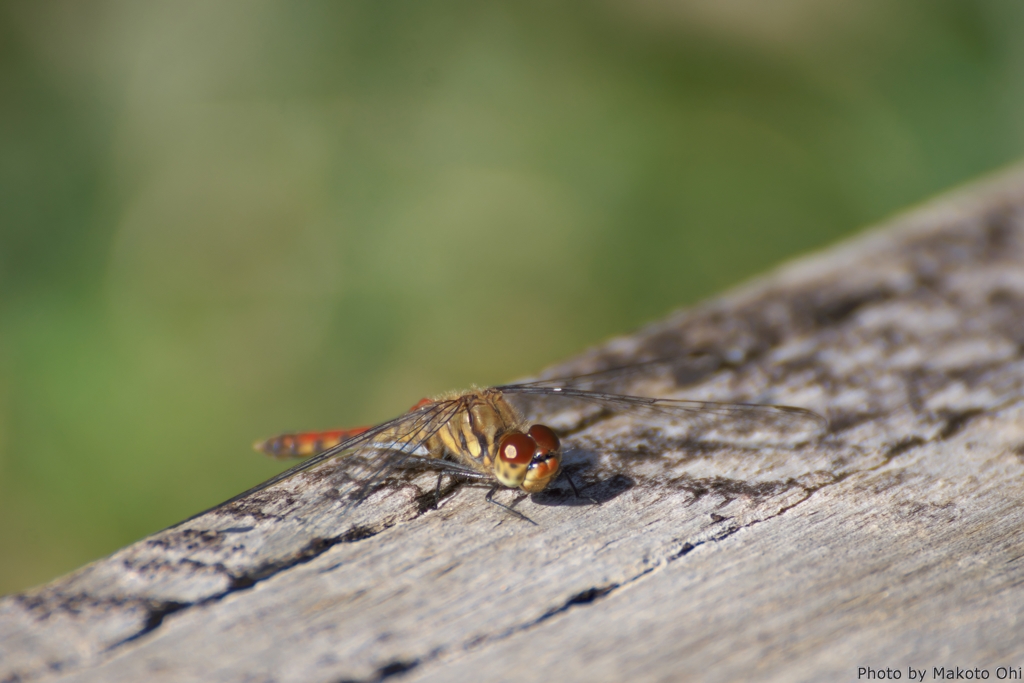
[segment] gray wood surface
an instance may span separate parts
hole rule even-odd
[[[914,210],[889,224],[549,370],[548,376],[575,374],[655,359],[672,360],[608,378],[599,388],[657,396],[802,405],[829,417],[827,433],[774,439],[725,431],[680,435],[651,415],[586,420],[553,404],[526,406],[566,433],[567,467],[584,496],[576,499],[564,481],[518,504],[532,525],[485,503],[483,489],[452,485],[432,510],[433,473],[400,472],[358,508],[346,511],[335,492],[345,464],[337,461],[141,541],[42,588],[0,600],[0,681],[65,679],[85,681],[604,680],[857,680],[860,667],[897,669],[909,681],[912,666],[934,681],[936,668],[987,671],[990,681],[1024,666],[1024,169],[1017,168]]]

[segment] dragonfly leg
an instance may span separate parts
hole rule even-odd
[[[432,469],[438,471],[434,494],[433,510],[438,508],[442,497],[443,476],[447,474],[452,477],[462,480],[493,482],[493,478],[462,464],[443,459],[403,454],[399,467],[407,470]]]
[[[581,496],[577,487],[568,472],[563,470],[564,475],[571,488],[575,498],[579,499],[584,498],[590,501],[596,505],[601,505],[597,500],[590,496]]]
[[[534,525],[538,526],[536,522],[523,514],[513,509],[513,507],[501,503],[493,498],[493,496],[500,487],[494,484],[491,488],[485,498],[486,501],[499,507],[509,514]]]
[[[442,479],[444,472],[440,470],[438,473],[435,491],[434,502],[434,509],[438,509],[441,496]]]

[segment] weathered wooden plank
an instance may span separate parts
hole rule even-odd
[[[608,379],[607,390],[712,400],[769,402],[806,406],[829,416],[830,429],[818,439],[767,442],[719,434],[716,440],[677,437],[654,417],[614,417],[572,426],[576,416],[551,404],[526,406],[568,433],[566,466],[591,500],[574,497],[564,482],[518,505],[536,527],[484,503],[482,490],[457,486],[432,510],[433,474],[402,473],[365,503],[347,514],[334,492],[345,465],[335,462],[139,542],[50,585],[0,601],[0,680],[379,680],[401,674],[405,680],[642,679],[854,679],[859,667],[923,669],[931,681],[939,667],[999,668],[1024,666],[1024,534],[1024,228],[1024,170],[1016,169],[903,216],[877,231],[787,267],[725,296],[600,347],[549,372],[571,374],[658,358],[674,360]]]

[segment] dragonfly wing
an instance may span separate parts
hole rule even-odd
[[[798,442],[814,439],[827,429],[827,420],[813,411],[797,407],[778,405],[716,402],[681,399],[656,398],[616,394],[580,389],[570,386],[539,386],[536,382],[498,387],[503,393],[539,399],[548,407],[551,415],[558,415],[553,402],[558,401],[563,411],[567,410],[578,428],[603,417],[626,412],[642,416],[654,425],[671,429],[675,436],[689,440],[759,443]]]
[[[347,439],[338,444],[211,508],[191,517],[187,521],[214,511],[224,508],[304,472],[315,468],[332,459],[343,458],[344,465],[337,474],[336,488],[339,499],[346,509],[356,506],[383,483],[389,470],[403,465],[406,460],[416,457],[431,437],[461,409],[461,402],[457,399],[433,402]]]
[[[378,435],[374,443],[354,453],[345,456],[343,472],[344,482],[336,488],[346,511],[358,505],[381,486],[386,480],[388,473],[397,469],[409,467],[417,469],[424,457],[426,442],[464,407],[460,399],[436,401],[389,422],[390,427]],[[353,455],[357,460],[349,467],[349,460]]]
[[[654,380],[663,380],[674,386],[682,386],[696,381],[728,364],[724,358],[711,354],[695,354],[681,358],[677,357],[636,362],[579,375],[541,379],[528,382],[518,382],[511,386],[546,388],[568,387],[599,392],[616,392],[620,394],[629,385],[638,381],[647,382]]]

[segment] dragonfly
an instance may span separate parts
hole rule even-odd
[[[491,497],[502,487],[530,494],[544,491],[562,472],[563,449],[555,429],[540,423],[530,424],[514,403],[523,400],[548,407],[557,400],[557,408],[576,405],[590,410],[588,421],[618,414],[639,415],[655,424],[701,430],[720,428],[730,431],[765,434],[769,439],[810,438],[825,431],[828,420],[809,409],[784,405],[721,402],[620,394],[593,389],[609,378],[637,368],[632,366],[567,378],[521,382],[448,394],[419,401],[408,412],[375,426],[284,434],[254,443],[256,450],[277,458],[304,457],[304,461],[220,505],[227,505],[332,460],[343,457],[338,493],[352,507],[368,497],[396,468],[438,469],[438,493],[443,473],[492,486],[486,500],[508,509]]]

